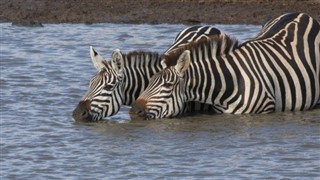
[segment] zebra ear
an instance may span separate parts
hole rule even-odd
[[[161,62],[162,69],[165,69],[167,66],[165,62],[165,59],[162,59]]]
[[[119,49],[116,49],[112,54],[112,58],[111,63],[113,68],[118,74],[122,73],[122,72],[124,68],[124,60],[122,54]]]
[[[90,54],[93,64],[94,65],[96,69],[100,71],[101,69],[105,68],[105,64],[103,63],[104,59],[103,57],[94,50],[92,46],[90,46]]]
[[[190,63],[190,52],[189,50],[185,50],[179,57],[177,61],[177,65],[176,63],[175,68],[178,72],[180,76],[183,76],[185,72],[188,68]]]

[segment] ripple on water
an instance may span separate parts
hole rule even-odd
[[[277,113],[265,115],[198,115],[152,121],[144,121],[128,113],[130,107],[123,107],[118,114],[102,122],[82,124],[76,123],[72,120],[71,113],[87,90],[90,78],[97,72],[92,64],[89,53],[89,46],[93,45],[108,60],[111,56],[112,50],[118,48],[124,52],[141,49],[164,52],[179,31],[183,29],[185,25],[165,25],[94,24],[89,26],[80,24],[49,24],[42,28],[15,27],[5,23],[0,25],[3,34],[0,65],[1,69],[0,85],[1,91],[0,101],[1,135],[1,171],[1,179],[103,179],[107,178],[116,179],[164,179],[168,178],[179,179],[245,179],[249,177],[253,179],[296,179],[315,179],[320,176],[320,159],[318,151],[320,147],[320,110],[291,113]],[[241,25],[215,25],[229,34],[235,35],[242,41],[254,37],[261,26]]]

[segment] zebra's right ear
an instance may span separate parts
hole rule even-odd
[[[175,68],[181,77],[183,76],[185,72],[188,68],[190,64],[190,52],[189,50],[185,50],[179,57],[177,61],[177,65],[176,63]]]
[[[101,69],[105,68],[105,64],[103,63],[104,59],[103,57],[94,50],[92,46],[90,46],[90,54],[93,64],[94,65],[96,69],[100,71]]]
[[[112,54],[112,58],[111,63],[114,70],[119,74],[121,74],[123,72],[124,66],[124,61],[121,51],[118,49],[116,49]]]

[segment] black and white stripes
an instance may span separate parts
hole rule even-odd
[[[131,105],[139,95],[146,87],[152,75],[159,71],[163,68],[163,64],[161,64],[161,57],[159,53],[138,51],[131,52],[127,54],[123,54],[118,50],[114,51],[111,61],[105,61],[92,47],[90,50],[91,57],[94,65],[99,71],[91,80],[88,92],[82,99],[74,111],[73,116],[76,121],[96,121],[108,116],[111,116],[115,114],[119,111],[121,105]],[[211,36],[219,36],[221,32],[211,26],[196,26],[187,28],[180,33],[179,33],[171,47],[165,52],[165,54],[179,47],[181,47],[193,41],[197,41],[201,39],[205,39]],[[207,106],[201,105],[200,107],[207,108]]]
[[[171,117],[182,112],[184,108],[177,108],[189,101],[198,101],[204,103],[212,104],[217,112],[238,114],[247,113],[266,113],[276,111],[286,111],[305,110],[313,108],[320,99],[320,26],[316,20],[303,13],[289,13],[268,22],[263,28],[260,34],[254,39],[244,43],[234,50],[224,55],[217,53],[224,43],[223,39],[212,39],[204,42],[196,43],[187,47],[176,50],[181,54],[179,58],[176,54],[170,53],[167,58],[174,57],[177,61],[177,65],[170,66],[155,76],[146,89],[137,100],[135,107],[137,112],[150,118]],[[169,83],[172,90],[160,91]],[[172,78],[164,80],[170,73]]]
[[[177,48],[181,47],[190,43],[191,42],[196,42],[202,39],[206,39],[213,36],[217,36],[221,34],[222,32],[212,26],[194,26],[186,28],[177,35],[172,45],[166,50],[164,54],[166,55],[170,53],[173,50]]]

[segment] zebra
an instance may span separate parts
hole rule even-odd
[[[304,13],[286,13],[266,23],[260,33],[253,39],[243,43],[229,53],[220,55],[217,51],[226,44],[223,39],[217,40],[211,39],[190,44],[171,53],[165,57],[165,61],[174,59],[177,63],[166,68],[152,77],[145,91],[140,94],[132,108],[137,114],[148,119],[172,117],[179,115],[184,111],[185,102],[193,101],[211,104],[217,113],[245,114],[250,113],[266,113],[284,111],[295,111],[312,109],[320,100],[320,25],[316,20]]]
[[[85,95],[74,110],[72,115],[74,120],[88,122],[97,121],[109,116],[116,114],[119,110],[121,105],[132,105],[135,100],[146,87],[152,75],[164,68],[165,64],[161,61],[162,57],[159,53],[144,51],[134,51],[124,54],[118,49],[113,52],[110,61],[105,61],[104,58],[91,47],[90,48],[90,54],[93,64],[98,71],[98,73],[90,80],[89,89]],[[193,26],[185,29],[177,35],[173,44],[165,51],[165,55],[178,48],[191,42],[222,35],[225,34],[212,26]],[[205,111],[213,109],[203,104],[195,103],[188,103],[193,109]]]

